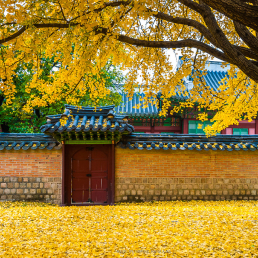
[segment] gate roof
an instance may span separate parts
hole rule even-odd
[[[93,141],[93,143],[100,143],[100,141],[108,143],[112,141],[118,142],[121,138],[123,134],[129,134],[134,131],[134,127],[128,123],[128,116],[115,114],[114,110],[114,106],[109,106],[96,108],[90,107],[80,107],[68,105],[65,105],[65,110],[63,114],[47,116],[47,124],[41,126],[41,132],[52,135],[56,140],[70,142],[70,144],[75,144],[82,143],[82,141]]]
[[[101,107],[97,108],[87,107],[79,107],[75,106],[65,105],[66,108],[64,113],[62,114],[47,116],[47,123],[40,128],[42,133],[52,133],[56,132],[60,133],[65,132],[86,132],[93,131],[95,132],[100,131],[104,132],[108,131],[113,132],[122,132],[126,131],[130,133],[134,131],[134,127],[127,123],[127,115],[119,115],[114,113],[114,106]],[[61,119],[65,117],[65,124],[61,125]]]

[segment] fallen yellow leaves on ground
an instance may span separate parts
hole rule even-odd
[[[186,202],[176,201],[174,202],[160,202],[133,204],[123,203],[115,206],[61,207],[40,203],[16,202],[0,202],[0,257],[258,257],[258,201],[230,201],[212,202],[194,201]]]

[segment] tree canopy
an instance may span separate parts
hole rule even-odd
[[[61,97],[58,101],[51,101],[51,103],[47,102],[44,106],[35,103],[31,112],[24,112],[23,107],[28,104],[32,98],[41,98],[42,96],[41,92],[36,87],[31,91],[27,92],[27,84],[31,82],[34,74],[33,68],[33,64],[31,63],[20,63],[16,69],[13,78],[13,82],[15,86],[15,93],[11,105],[6,104],[7,100],[0,90],[0,128],[3,132],[20,133],[39,133],[41,125],[46,124],[46,115],[54,115],[62,113],[67,100]],[[105,88],[111,90],[109,95],[98,99],[98,105],[118,105],[121,101],[121,96],[118,91],[122,90],[124,77],[118,67],[114,67],[110,60],[105,67],[99,72],[98,77],[92,77],[91,79],[96,81],[100,78],[105,81]],[[43,71],[39,79],[42,81],[51,83],[53,79],[49,74],[58,73],[58,68],[60,64],[58,62],[54,62],[54,57],[50,58],[42,58],[40,61],[40,65]],[[73,92],[74,99],[75,97],[78,104],[84,106],[93,105],[89,92],[83,90],[83,96],[79,90]],[[85,81],[85,88],[87,85],[87,81]]]
[[[12,79],[18,66],[22,62],[32,62],[33,78],[26,86],[26,90],[32,96],[23,108],[24,112],[31,112],[35,105],[44,107],[48,104],[61,99],[71,104],[79,104],[73,91],[87,91],[94,104],[98,106],[98,99],[109,94],[110,90],[105,87],[104,79],[97,80],[91,80],[92,75],[95,79],[111,57],[114,65],[121,65],[124,70],[128,71],[125,89],[130,97],[133,93],[136,86],[145,92],[147,102],[156,92],[161,92],[163,100],[163,110],[161,114],[165,114],[171,103],[170,100],[179,89],[183,95],[189,94],[189,100],[172,110],[176,112],[180,109],[198,102],[201,109],[206,111],[200,114],[199,119],[207,119],[209,110],[216,110],[214,127],[206,130],[210,133],[220,130],[242,119],[252,119],[257,116],[258,106],[257,84],[258,80],[258,40],[257,36],[258,26],[258,6],[255,0],[246,1],[242,0],[161,0],[157,1],[149,0],[106,1],[100,0],[42,0],[28,1],[6,0],[0,2],[0,44],[2,44],[0,56],[0,75],[2,79],[0,88],[5,96],[7,104],[12,102],[16,89]],[[205,72],[205,62],[212,56],[232,65],[227,76],[223,81],[219,90],[215,92],[200,79]],[[48,58],[54,57],[54,62],[61,63],[58,73],[49,75],[53,79],[41,81],[40,76],[44,72],[39,62],[43,55]],[[168,56],[167,49],[179,49],[185,60],[182,66],[176,69]],[[189,75],[193,77],[194,88],[190,93],[185,90],[183,79]],[[41,94],[34,96],[31,92],[36,88]],[[141,84],[137,80],[138,76],[142,77]]]

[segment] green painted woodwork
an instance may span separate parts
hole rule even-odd
[[[164,126],[171,126],[171,118],[166,118],[165,120],[164,118],[163,125]]]
[[[143,124],[142,118],[136,117],[134,117],[133,121],[133,125],[136,126],[142,126]]]
[[[203,134],[203,135],[205,134],[204,129],[206,126],[214,124],[212,122],[208,121],[204,121],[204,122],[196,120],[191,120],[189,121],[188,122],[188,133],[191,134]],[[218,134],[220,134],[219,132]],[[199,126],[200,125],[202,126]]]
[[[248,135],[248,128],[233,128],[233,135]]]
[[[64,144],[112,144],[112,141],[110,140],[85,140],[87,141],[83,140],[68,140],[64,142],[66,143]]]
[[[78,132],[71,131],[71,132],[54,133],[53,136],[56,140],[61,141],[95,141],[93,142],[100,141],[110,141],[114,140],[116,142],[120,140],[122,136],[128,134],[127,130],[121,133],[122,132],[111,132],[107,131],[107,132],[98,131]]]

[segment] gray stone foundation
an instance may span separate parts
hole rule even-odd
[[[61,178],[57,177],[0,177],[0,201],[40,201],[49,203],[60,204],[61,202]]]
[[[118,202],[125,201],[123,202],[142,201],[153,201],[188,200],[258,200],[258,179],[232,178],[159,178],[116,178],[116,186],[115,201]]]

